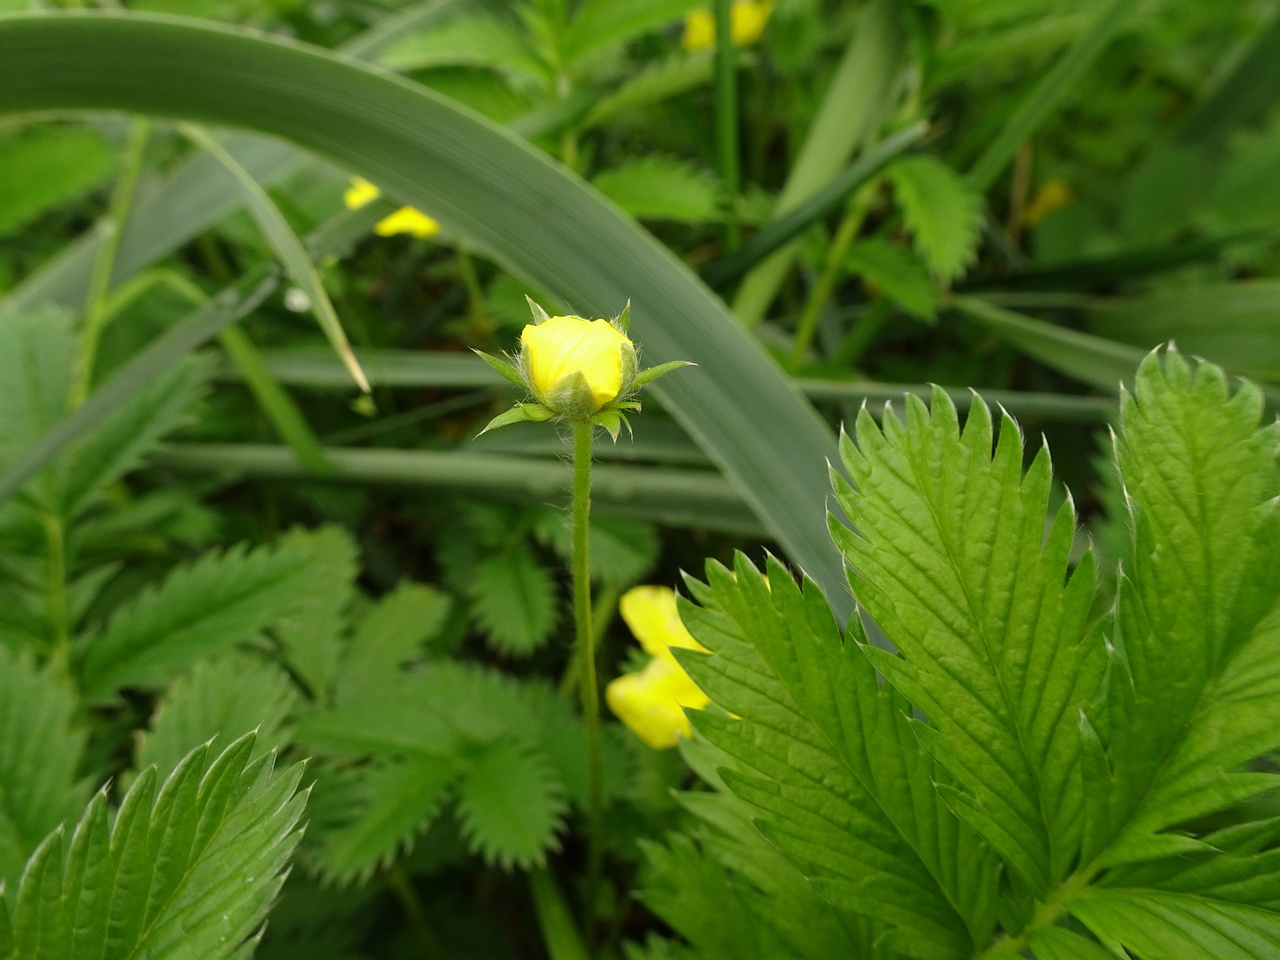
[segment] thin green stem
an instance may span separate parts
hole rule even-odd
[[[69,674],[70,641],[67,583],[66,532],[61,517],[49,512],[42,517],[45,532],[48,557],[48,613],[52,634],[52,648],[50,661],[56,674],[65,675]]]
[[[846,212],[828,249],[822,272],[809,295],[799,321],[788,360],[788,371],[794,373],[799,367],[813,340],[821,314],[843,274],[848,251],[861,228],[875,185],[869,185],[858,192],[848,206]]]
[[[1021,958],[1031,939],[1038,932],[1054,925],[1063,917],[1071,903],[1078,899],[1088,888],[1093,878],[1088,872],[1075,874],[1068,878],[1042,903],[1037,906],[1031,920],[1017,936],[1002,935],[976,956],[976,960],[1010,960]]]
[[[89,392],[98,345],[108,315],[104,309],[111,285],[120,240],[140,175],[151,130],[151,122],[145,119],[133,120],[120,172],[113,191],[107,213],[100,226],[102,239],[92,269],[76,357],[76,361],[68,404],[73,409],[83,403]]]
[[[715,0],[714,9],[716,28],[715,72],[715,114],[718,169],[725,200],[725,226],[724,243],[726,250],[736,249],[739,237],[736,203],[740,187],[739,127],[736,64],[736,53],[733,43],[731,23],[733,0]]]
[[[589,857],[585,930],[589,937],[593,928],[602,862],[603,800],[599,696],[592,626],[589,568],[589,517],[593,426],[586,422],[575,422],[573,426],[574,472],[572,507],[572,530],[573,540],[572,565],[577,656],[580,666],[580,691],[587,752],[588,780],[588,829]]]
[[[590,955],[580,934],[574,923],[563,893],[548,869],[544,867],[532,871],[528,874],[530,891],[547,953],[551,960],[589,960]]]
[[[614,616],[617,612],[620,597],[624,589],[617,585],[607,585],[602,588],[593,605],[592,632],[593,637],[603,639],[606,635]],[[570,660],[560,681],[559,692],[562,699],[569,700],[577,693],[580,677],[579,662],[575,656]],[[600,655],[600,651],[597,646],[596,654],[597,668]]]

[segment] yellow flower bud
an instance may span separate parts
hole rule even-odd
[[[555,414],[573,419],[585,419],[606,405],[626,395],[635,379],[636,363],[634,344],[616,327],[605,319],[590,320],[575,316],[554,316],[535,324],[526,325],[521,335],[520,369],[529,388],[539,402]]]
[[[691,736],[691,725],[681,708],[702,709],[710,701],[679,664],[671,652],[673,648],[706,651],[688,632],[680,619],[674,591],[667,587],[641,586],[628,591],[620,600],[620,613],[642,646],[653,658],[642,672],[622,675],[606,687],[606,701],[614,714],[653,749],[673,747],[679,738]]]
[[[733,43],[737,46],[750,46],[760,39],[775,4],[769,0],[735,0],[731,9],[730,30]],[[711,10],[701,9],[692,12],[686,17],[682,45],[689,52],[711,49],[715,44],[715,18]]]

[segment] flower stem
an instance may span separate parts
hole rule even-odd
[[[69,402],[71,408],[78,407],[86,398],[90,390],[98,345],[107,317],[104,307],[110,290],[120,240],[140,176],[151,131],[151,122],[145,119],[134,119],[120,170],[109,204],[109,208],[100,226],[101,240],[92,269],[83,322],[80,332]]]
[[[589,860],[585,930],[591,938],[602,864],[603,800],[599,696],[593,639],[588,555],[591,463],[593,425],[576,421],[572,426],[574,447],[574,474],[572,511],[573,553],[572,565],[576,635],[576,649],[579,666],[581,700],[587,752],[588,778],[588,828]]]

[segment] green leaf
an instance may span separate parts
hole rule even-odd
[[[1131,950],[1134,955],[1146,957],[1211,957],[1223,960],[1249,960],[1274,955],[1280,948],[1280,916],[1272,910],[1250,905],[1217,901],[1197,895],[1144,891],[1115,890],[1103,892],[1077,902],[1071,912],[1106,943]]]
[[[307,556],[305,577],[309,585],[307,600],[275,624],[274,631],[289,666],[305,684],[314,699],[325,699],[332,687],[341,654],[346,610],[355,597],[354,581],[359,569],[358,548],[351,534],[342,527],[331,525],[314,531],[294,530],[281,540],[278,550],[284,553],[296,552]]]
[[[411,851],[417,838],[436,817],[460,771],[459,765],[450,758],[416,756],[405,760],[389,761],[362,769],[353,795],[343,794],[341,812],[335,822],[319,822],[317,861],[323,877],[343,885],[367,882],[373,872]],[[328,780],[339,778],[339,771],[328,770],[329,777],[321,781],[323,791]]]
[[[846,263],[848,269],[862,279],[872,290],[881,293],[911,315],[928,322],[935,322],[938,308],[938,295],[932,280],[918,260],[909,252],[899,245],[886,240],[873,238],[857,242],[850,248]]]
[[[583,120],[583,127],[595,127],[622,113],[658,103],[710,82],[713,70],[713,57],[710,51],[688,53],[681,51],[664,59],[649,63],[629,75],[615,89],[597,99]]]
[[[853,485],[833,474],[838,500],[853,526],[853,531],[832,520],[832,533],[852,568],[854,595],[904,656],[864,647],[876,666],[929,720],[914,725],[925,747],[956,782],[943,787],[950,803],[1004,858],[1036,895],[1043,895],[1074,865],[1084,825],[1078,718],[1098,687],[1105,663],[1101,638],[1089,632],[1095,573],[1089,553],[1070,571],[1075,515],[1068,501],[1045,528],[1051,479],[1048,452],[1042,449],[1023,476],[1023,441],[1017,425],[1005,415],[993,458],[993,426],[986,404],[974,402],[962,433],[950,399],[936,387],[929,412],[919,397],[907,396],[906,423],[889,414],[878,427],[865,408],[858,414],[856,440],[842,438],[842,459]]]
[[[451,233],[475,244],[530,283],[587,312],[602,313],[633,297],[635,330],[651,360],[687,359],[700,364],[700,375],[666,379],[653,387],[663,404],[745,494],[752,508],[794,558],[824,585],[844,617],[850,610],[840,585],[837,558],[822,528],[823,465],[835,449],[828,430],[763,351],[677,260],[597,195],[521,141],[421,89],[322,51],[209,25],[134,14],[124,16],[74,12],[65,15],[8,17],[0,25],[0,113],[82,109],[125,110],[256,129],[287,138],[379,183],[388,193],[435,216]],[[212,69],[226,81],[213,87],[198,80]],[[242,66],[231,75],[222,68],[230,61]],[[772,449],[766,463],[757,452]]]
[[[1115,955],[1099,944],[1089,940],[1079,934],[1060,927],[1051,927],[1036,933],[1029,942],[1038,960],[1115,960]]]
[[[1105,713],[1094,715],[1107,739],[1109,765],[1089,787],[1095,803],[1089,854],[1110,865],[1165,855],[1182,836],[1164,831],[1238,803],[1278,784],[1275,776],[1249,772],[1244,764],[1280,747],[1280,733],[1272,719],[1280,706],[1280,606],[1280,522],[1275,503],[1280,430],[1274,423],[1258,430],[1263,405],[1257,389],[1246,383],[1232,395],[1221,369],[1205,362],[1192,366],[1172,349],[1161,358],[1153,354],[1141,366],[1133,393],[1123,393],[1117,457],[1134,537],[1134,567],[1119,580],[1117,627]]]
[[[200,663],[170,685],[152,716],[150,729],[142,734],[136,754],[134,768],[141,770],[154,765],[161,776],[168,776],[189,752],[202,744],[230,743],[251,732],[256,734],[254,757],[287,745],[292,734],[285,724],[298,699],[297,690],[288,675],[269,663],[243,656],[230,656]]]
[[[592,185],[628,214],[639,219],[666,220],[685,223],[717,222],[721,219],[720,188],[713,176],[685,161],[660,155],[650,155],[633,159],[599,173],[592,178]]]
[[[72,724],[77,705],[73,691],[48,668],[38,670],[30,658],[0,648],[0,886],[14,891],[28,857],[50,831],[77,816],[85,802],[86,790],[77,780],[86,736]]]
[[[7,467],[59,420],[64,412],[70,384],[70,366],[74,348],[71,316],[64,311],[50,309],[6,318],[0,325],[0,381],[6,385],[0,392],[0,462]]]
[[[562,828],[566,807],[561,782],[545,758],[516,743],[497,742],[484,749],[457,785],[457,813],[462,829],[474,852],[508,870],[515,866],[523,869],[544,864],[547,852],[558,847],[556,836]]]
[[[842,909],[888,925],[887,941],[907,956],[926,958],[969,957],[990,926],[975,905],[990,894],[996,874],[974,833],[957,820],[935,793],[933,765],[919,751],[902,715],[903,702],[877,690],[875,674],[852,643],[846,648],[824,599],[811,582],[803,592],[780,566],[772,563],[768,582],[741,556],[735,574],[714,563],[707,565],[711,592],[702,608],[682,604],[681,619],[713,656],[689,653],[678,659],[720,710],[692,713],[696,729],[734,760],[736,768],[719,771],[730,790],[760,812],[752,816],[766,836],[792,860],[820,895]]]
[[[703,0],[634,0],[622,4],[607,0],[585,0],[577,8],[564,42],[570,57],[576,60],[585,58],[600,51],[667,27],[681,19],[693,10],[705,5]]]
[[[413,71],[449,66],[485,67],[499,71],[513,81],[544,86],[549,82],[548,68],[538,57],[526,37],[514,22],[483,12],[461,14],[446,23],[398,41],[379,58],[384,65],[400,71]]]
[[[34,128],[0,140],[0,236],[14,232],[57,204],[73,198],[105,180],[114,166],[113,153],[98,134],[87,127],[69,127]]]
[[[155,688],[203,657],[255,639],[259,632],[304,609],[315,598],[313,552],[302,540],[292,540],[276,548],[262,547],[250,552],[243,545],[221,553],[211,552],[195,563],[175,569],[162,583],[143,592],[136,600],[116,613],[103,635],[92,640],[81,669],[83,694],[93,702],[112,697],[121,688],[135,686]]]
[[[952,281],[963,274],[976,255],[982,218],[982,200],[953,169],[934,157],[921,155],[898,160],[887,169],[887,177],[891,181],[906,224],[912,234],[915,247],[932,272],[944,283]]]
[[[249,763],[254,744],[251,735],[233,743],[206,769],[207,746],[193,750],[157,793],[155,771],[149,770],[136,779],[112,822],[103,792],[94,796],[69,842],[61,830],[49,835],[29,863],[20,885],[2,896],[12,917],[13,960],[94,960],[105,956],[181,960],[195,956],[211,960],[244,957],[283,881],[287,862],[302,833],[297,828],[306,797],[295,792],[303,768],[274,773],[270,756]]]
[[[476,565],[471,585],[472,609],[474,619],[496,650],[511,656],[527,656],[541,647],[549,638],[557,620],[555,583],[550,573],[522,542],[485,558]]]
[[[423,655],[425,644],[436,637],[443,626],[453,603],[448,596],[429,586],[405,582],[377,602],[357,624],[337,679],[337,699],[348,701],[373,692],[398,675],[405,664]]]

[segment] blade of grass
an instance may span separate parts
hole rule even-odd
[[[1099,14],[1092,27],[1054,63],[1013,110],[997,137],[990,143],[969,172],[969,182],[980,192],[985,192],[995,181],[1013,157],[1018,148],[1055,108],[1059,106],[1085,71],[1113,38],[1133,8],[1132,0],[1113,0]]]
[[[179,127],[184,136],[215,158],[233,175],[243,191],[249,210],[262,233],[293,282],[306,294],[314,317],[355,381],[365,393],[371,392],[368,381],[356,358],[321,279],[305,246],[262,186],[209,134],[198,126],[182,122]]]
[[[715,289],[723,289],[792,240],[815,222],[838,208],[851,193],[866,183],[889,163],[919,141],[927,129],[925,122],[917,122],[887,136],[805,201],[752,236],[735,251],[713,262],[701,271],[702,280]]]
[[[180,164],[157,188],[139,193],[133,214],[120,237],[111,280],[116,285],[172,252],[243,205],[243,194],[232,176],[208,154],[198,153]],[[77,310],[86,300],[94,264],[103,241],[96,231],[90,231],[0,300],[0,313],[19,313],[51,302]],[[370,60],[407,30],[423,30],[444,20],[471,0],[428,0],[386,18],[338,49],[347,56]],[[231,134],[220,140],[226,149],[259,183],[270,188],[309,163],[306,153],[278,140],[255,135]]]
[[[860,15],[854,34],[829,85],[823,101],[779,195],[774,212],[775,219],[785,217],[836,177],[858,147],[871,143],[894,108],[893,93],[905,64],[906,32],[900,20],[898,0],[873,0]],[[744,281],[733,301],[733,311],[747,327],[755,327],[764,317],[787,276],[798,248],[792,243],[758,265]]]
[[[430,488],[473,496],[540,502],[567,502],[572,477],[559,460],[540,460],[484,453],[325,447],[325,456],[335,469],[330,479],[359,483]],[[644,516],[671,525],[760,534],[760,527],[735,487],[715,472],[599,464],[593,466],[593,507],[607,512]],[[288,448],[272,444],[162,444],[150,458],[155,465],[177,470],[288,480],[304,479],[311,476]]]
[[[823,421],[756,342],[745,334],[721,304],[673,254],[591,189],[515,136],[419,86],[317,49],[198,21],[139,14],[76,13],[21,15],[0,19],[0,114],[62,110],[120,110],[202,123],[246,127],[288,139],[378,183],[397,199],[431,214],[451,233],[487,250],[516,276],[585,311],[604,316],[633,299],[633,329],[653,362],[687,359],[702,365],[689,375],[668,377],[650,389],[716,463],[795,562],[822,585],[842,618],[853,612],[841,561],[825,530],[826,463],[836,461],[836,441]]]
[[[1219,80],[1185,120],[1179,135],[1180,141],[1212,148],[1221,148],[1232,131],[1263,122],[1280,94],[1280,72],[1275,69],[1280,57],[1280,16],[1273,12],[1269,23],[1252,39],[1247,53],[1237,61],[1233,69]]]

